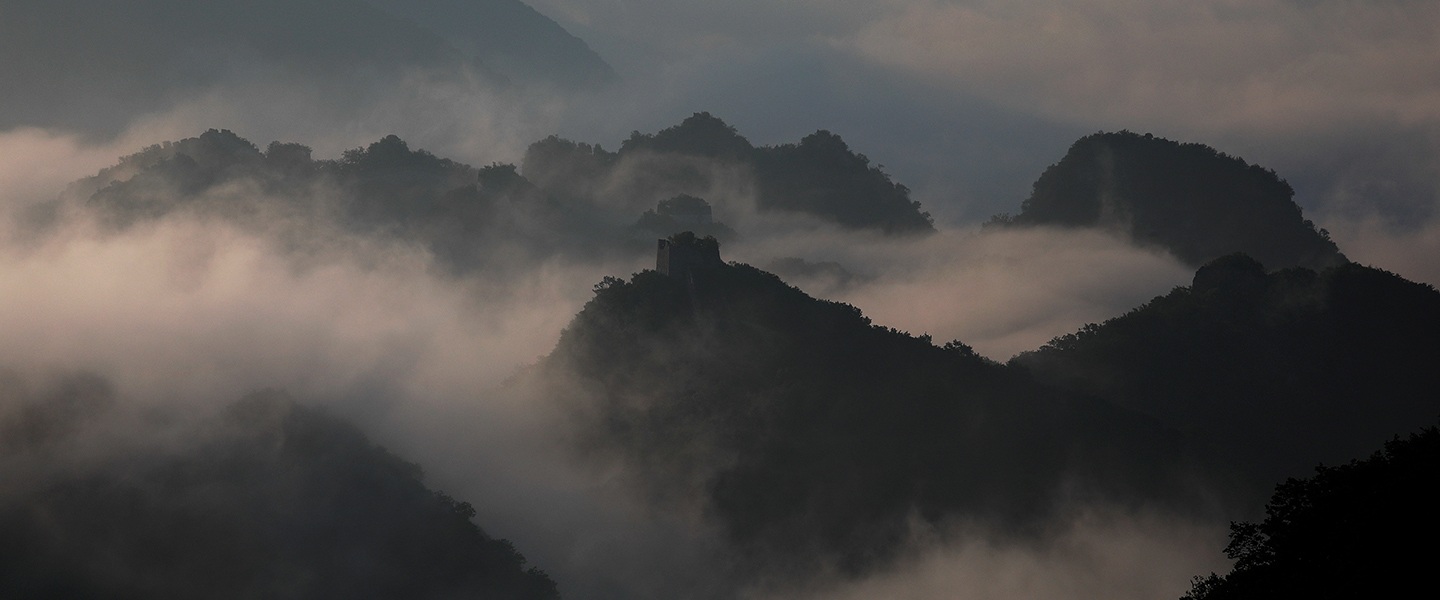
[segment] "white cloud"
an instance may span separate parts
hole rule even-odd
[[[927,600],[1135,600],[1178,597],[1188,590],[1190,577],[1229,569],[1222,555],[1225,533],[1221,526],[1150,514],[1104,514],[1091,512],[1075,519],[1064,532],[1049,541],[1028,543],[1021,541],[997,542],[995,538],[973,531],[948,543],[938,543],[909,563],[874,576],[821,589],[812,594],[797,594],[797,598]]]
[[[728,256],[763,267],[774,257],[795,256],[811,261],[835,261],[857,274],[874,278],[841,290],[827,289],[827,280],[792,282],[814,293],[857,306],[877,324],[919,334],[930,334],[937,344],[958,338],[984,355],[1002,361],[1090,323],[1112,318],[1177,286],[1189,284],[1194,271],[1163,251],[1137,248],[1126,240],[1099,231],[1038,228],[1020,230],[984,231],[951,228],[924,239],[898,239],[838,233],[778,237],[730,249]]]

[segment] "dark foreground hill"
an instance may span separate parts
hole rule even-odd
[[[1049,167],[1034,184],[1033,194],[1023,202],[1020,214],[997,216],[991,223],[1013,226],[1044,225],[1109,228],[1124,233],[1139,243],[1162,247],[1193,266],[1240,251],[1275,269],[1297,266],[1320,269],[1347,261],[1324,231],[1305,218],[1293,200],[1294,190],[1273,172],[1201,144],[1180,143],[1149,135],[1121,132],[1095,134],[1077,140],[1059,162]]]
[[[1318,272],[1296,267],[1267,274],[1261,263],[1241,254],[1218,259],[1198,270],[1191,287],[1181,287],[1122,316],[1058,338],[1039,350],[1018,355],[1011,364],[1028,368],[1037,381],[1102,398],[1153,417],[1182,432],[1249,478],[1250,487],[1298,475],[1317,462],[1337,463],[1366,452],[1390,436],[1434,421],[1440,410],[1440,292],[1374,268],[1347,263]]]
[[[865,156],[854,152],[838,135],[822,130],[803,138],[799,143],[756,147],[722,120],[702,111],[686,119],[680,124],[652,134],[633,133],[616,152],[552,136],[529,146],[521,171],[541,188],[560,196],[586,198],[638,212],[679,194],[701,197],[721,210],[739,211],[749,204],[762,213],[796,213],[812,216],[845,228],[873,230],[891,234],[921,234],[935,231],[929,214],[921,211],[919,202],[910,199],[908,188],[895,182]]]
[[[1334,467],[1318,467],[1313,477],[1289,480],[1278,486],[1266,509],[1267,516],[1261,523],[1234,523],[1227,555],[1237,562],[1229,575],[1197,578],[1192,589],[1182,600],[1222,600],[1251,598],[1292,599],[1392,598],[1409,596],[1432,585],[1436,553],[1432,542],[1440,533],[1440,513],[1434,509],[1440,502],[1440,430],[1430,427],[1405,439],[1396,438],[1369,458]]]
[[[1063,498],[1178,506],[1188,503],[1187,464],[1178,436],[1150,419],[1107,403],[1052,391],[1029,382],[1023,371],[986,360],[959,342],[936,347],[929,339],[875,325],[853,306],[814,299],[765,272],[743,264],[723,264],[714,255],[688,266],[641,272],[628,281],[608,278],[563,334],[555,350],[531,376],[574,411],[585,455],[619,460],[644,496],[683,506],[695,505],[726,532],[742,563],[795,575],[823,563],[854,572],[889,561],[916,526],[938,526],[952,519],[980,518],[1018,536],[1037,531],[1065,508]],[[673,244],[701,243],[676,236]]]
[[[92,378],[78,378],[15,408],[0,423],[0,597],[20,599],[304,598],[309,599],[471,598],[552,600],[558,597],[554,583],[540,570],[529,567],[508,541],[492,538],[471,522],[471,506],[423,486],[420,469],[375,446],[353,427],[273,393],[256,394],[235,404],[217,418],[192,420],[162,413],[131,415],[113,409],[105,384]]]

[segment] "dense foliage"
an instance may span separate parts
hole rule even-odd
[[[1430,427],[1405,439],[1396,438],[1369,458],[1336,467],[1319,467],[1311,478],[1291,479],[1277,487],[1261,523],[1234,523],[1226,554],[1236,562],[1231,574],[1198,578],[1184,600],[1218,600],[1258,598],[1311,600],[1395,597],[1422,594],[1433,585],[1434,551],[1430,545],[1440,532],[1440,472],[1440,430]]]
[[[647,497],[684,504],[696,500],[726,531],[746,561],[793,567],[829,560],[856,571],[886,560],[901,546],[914,520],[935,525],[952,518],[983,517],[1019,533],[1053,515],[1061,494],[1095,494],[1121,503],[1139,499],[1176,500],[1186,491],[1175,476],[1185,461],[1176,436],[1140,415],[1097,401],[1053,393],[1030,382],[1022,372],[988,361],[958,342],[936,347],[929,339],[874,325],[853,306],[813,299],[765,272],[738,263],[690,268],[688,277],[670,277],[648,270],[627,281],[608,278],[564,333],[554,353],[532,374],[575,411],[587,456],[609,456],[623,462]]]
[[[0,586],[6,598],[432,598],[557,599],[555,584],[541,571],[529,567],[508,541],[492,538],[472,523],[473,508],[422,485],[420,469],[375,446],[353,427],[273,393],[256,394],[231,406],[222,417],[173,431],[153,423],[139,435],[156,439],[124,441],[126,420],[105,412],[109,403],[103,383],[82,379],[9,415],[0,424],[0,464],[6,484],[0,494]],[[88,455],[103,441],[103,455]]]
[[[1036,351],[1019,355],[1011,363],[1029,368],[1038,381],[1103,398],[1155,417],[1203,442],[1230,468],[1247,474],[1251,488],[1298,474],[1318,460],[1334,462],[1361,454],[1395,432],[1408,430],[1440,414],[1440,310],[1440,292],[1374,268],[1348,263],[1319,272],[1297,267],[1267,274],[1260,263],[1242,254],[1216,260],[1198,270],[1192,286],[1179,288],[1122,316],[1058,338]]]
[[[1220,256],[1238,252],[1249,254],[1272,268],[1296,267],[1323,268],[1346,261],[1326,232],[1304,218],[1293,200],[1294,190],[1273,172],[1201,144],[1183,143],[1124,131],[1117,133],[1098,133],[1077,140],[1060,162],[1049,167],[1034,184],[1033,194],[1023,202],[1021,212],[1015,216],[1002,215],[991,222],[1009,225],[1048,225],[1114,228],[1140,242],[1165,248],[1187,263],[1197,266]]]

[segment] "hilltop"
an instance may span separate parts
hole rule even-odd
[[[996,216],[990,223],[999,226],[1027,226],[1042,225],[1107,228],[1127,236],[1137,243],[1162,247],[1194,267],[1216,258],[1242,251],[1274,269],[1298,266],[1319,269],[1347,262],[1327,233],[1303,217],[1301,209],[1293,200],[1294,190],[1274,172],[1201,144],[1176,142],[1153,136],[1124,131],[1116,133],[1097,133],[1077,140],[1063,158],[1042,173],[1018,214]]]

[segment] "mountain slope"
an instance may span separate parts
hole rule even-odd
[[[1015,357],[1011,364],[1028,368],[1037,380],[1077,392],[1091,394],[1149,415],[1207,445],[1209,451],[1247,473],[1252,487],[1297,475],[1318,461],[1333,463],[1361,454],[1396,432],[1411,430],[1440,416],[1440,310],[1440,292],[1380,270],[1349,263],[1318,272],[1296,268],[1267,273],[1260,263],[1242,254],[1215,260],[1197,271],[1192,287],[1177,289],[1121,316],[1056,339],[1041,349]]]
[[[512,79],[541,81],[576,87],[587,87],[611,82],[617,79],[613,69],[582,40],[569,33],[557,23],[519,0],[367,0],[375,5],[394,14],[408,18],[441,36],[454,47]]]
[[[6,598],[431,598],[558,599],[554,583],[541,571],[531,568],[508,541],[492,538],[472,523],[473,508],[422,485],[420,469],[395,457],[340,420],[299,406],[274,391],[248,396],[215,418],[197,419],[154,413],[135,418],[118,410],[103,381],[82,376],[24,404],[0,418],[0,467],[7,483],[0,494],[0,583]]]
[[[24,126],[60,127],[89,133],[114,134],[137,116],[162,110],[216,86],[280,86],[308,92],[315,102],[325,102],[324,114],[343,116],[388,93],[408,78],[491,88],[505,87],[510,77],[583,86],[613,78],[608,66],[579,40],[517,0],[405,3],[358,0],[218,0],[203,2],[174,0],[24,0],[0,5],[0,79],[7,89],[0,97],[0,129]]]

